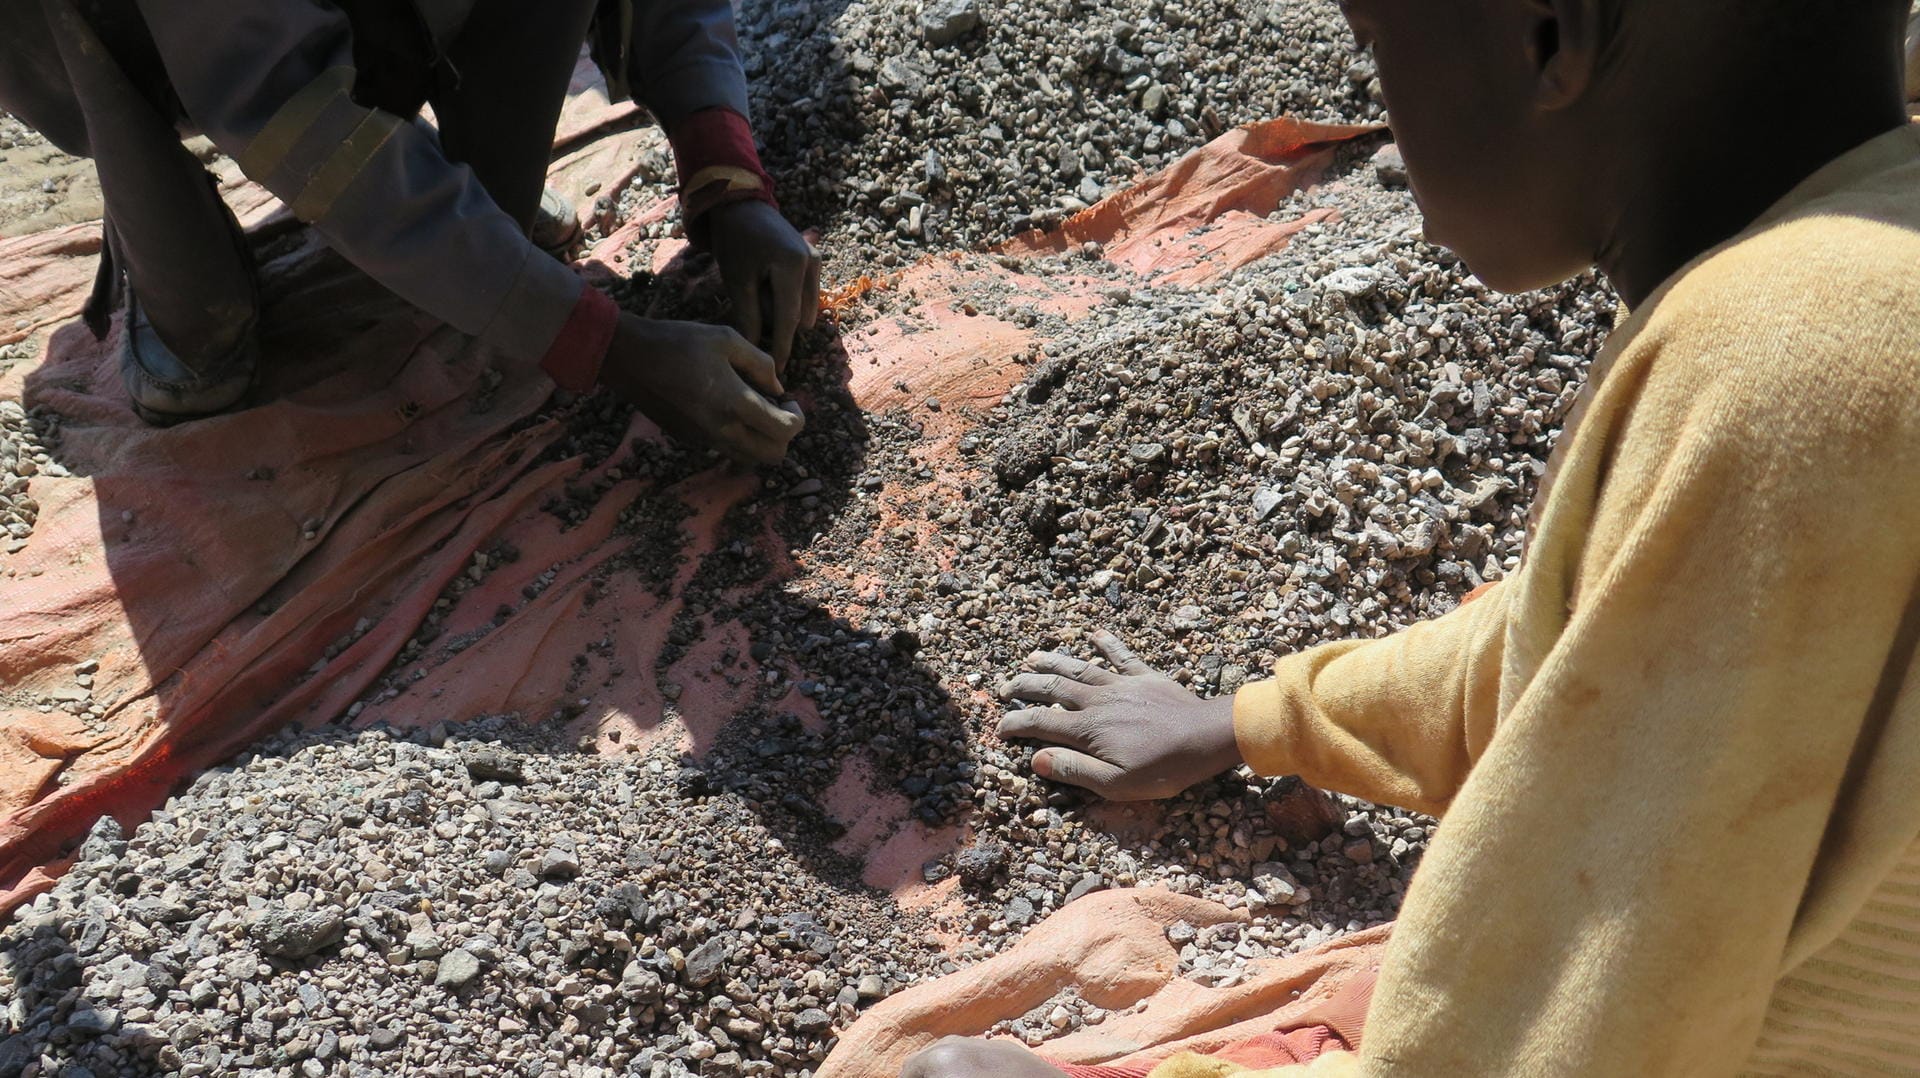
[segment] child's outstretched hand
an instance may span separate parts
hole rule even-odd
[[[1039,652],[1029,658],[1028,669],[1002,685],[1003,698],[1039,706],[1009,712],[997,727],[1001,737],[1033,739],[1049,744],[1034,755],[1034,770],[1044,778],[1083,787],[1112,800],[1148,800],[1168,797],[1243,762],[1234,733],[1232,696],[1205,701],[1142,662],[1115,636],[1102,630],[1092,637],[1111,669],[1058,652]]]

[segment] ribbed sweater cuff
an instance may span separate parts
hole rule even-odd
[[[1289,739],[1280,682],[1277,678],[1251,683],[1239,689],[1234,698],[1234,728],[1236,740],[1243,760],[1258,773],[1269,776],[1292,774],[1295,768],[1285,750]]]

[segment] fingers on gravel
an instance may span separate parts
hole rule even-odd
[[[1087,789],[1100,796],[1116,800],[1128,800],[1120,785],[1125,776],[1123,770],[1117,766],[1082,752],[1064,748],[1046,748],[1034,755],[1034,769],[1042,778]]]
[[[1098,630],[1092,634],[1092,642],[1105,658],[1117,669],[1126,674],[1143,674],[1152,672],[1152,668],[1145,663],[1117,636],[1107,630]]]
[[[1083,708],[1091,698],[1091,686],[1058,674],[1029,672],[1016,675],[1003,684],[1001,695],[1007,699],[1030,703],[1051,704],[1074,708]]]
[[[1056,674],[1087,685],[1105,685],[1117,680],[1113,672],[1082,659],[1059,652],[1036,652],[1028,658],[1026,665],[1031,671],[1044,674]]]
[[[1089,743],[1085,731],[1085,724],[1074,714],[1058,707],[1041,707],[1013,710],[1003,716],[996,730],[1001,738],[1021,738],[1068,746],[1077,749],[1086,749]]]

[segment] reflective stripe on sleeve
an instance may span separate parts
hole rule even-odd
[[[326,70],[282,105],[254,137],[237,160],[242,172],[250,178],[260,182],[280,168],[298,143],[338,97],[349,97],[358,74],[352,66],[338,66]]]
[[[276,191],[300,220],[314,222],[322,218],[403,123],[391,113],[358,105],[351,97],[357,74],[351,65],[329,68],[290,98],[272,116],[237,159],[244,174]],[[337,133],[348,123],[354,125],[344,138]]]
[[[291,209],[300,220],[311,222],[320,220],[373,157],[401,126],[401,121],[395,116],[380,110],[368,110],[367,116],[329,158],[291,202]]]

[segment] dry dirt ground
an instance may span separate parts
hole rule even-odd
[[[0,238],[23,235],[74,222],[98,218],[101,213],[101,193],[90,162],[61,153],[36,132],[10,116],[0,112]]]

